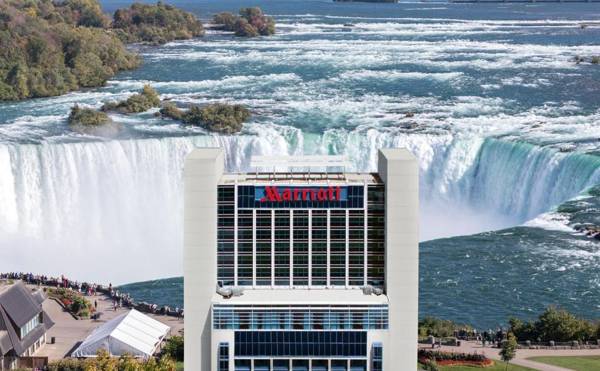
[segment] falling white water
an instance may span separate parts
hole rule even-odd
[[[422,201],[422,239],[473,233],[522,223],[600,181],[600,160],[590,155],[568,154],[524,144],[487,139],[421,135],[390,135],[374,130],[347,133],[329,132],[322,136],[304,138],[301,132],[281,132],[266,130],[261,135],[228,137],[208,136],[60,144],[1,144],[0,150],[0,271],[23,270],[67,275],[85,279],[121,283],[154,278],[180,275],[182,270],[182,170],[185,156],[196,147],[221,146],[226,149],[226,167],[231,171],[246,170],[251,154],[275,155],[309,153],[346,153],[357,171],[376,170],[377,147],[406,147],[419,158],[421,169]]]

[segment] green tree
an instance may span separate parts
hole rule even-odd
[[[163,348],[163,353],[168,356],[172,359],[180,362],[184,360],[184,340],[183,336],[171,336],[166,342]]]
[[[506,370],[508,370],[508,363],[516,356],[517,348],[517,339],[513,334],[509,332],[506,340],[502,344],[502,348],[500,352],[501,359],[506,363]]]

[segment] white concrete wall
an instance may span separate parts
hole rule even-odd
[[[379,174],[386,185],[386,224],[385,228],[386,238],[386,293],[390,300],[389,324],[390,338],[390,343],[386,343],[383,349],[384,361],[384,367],[385,371],[402,370],[416,370],[417,361],[418,319],[418,285],[419,281],[418,266],[419,253],[418,248],[419,236],[418,217],[419,193],[418,162],[406,149],[380,149],[378,165]]]
[[[214,330],[212,333],[212,349],[211,351],[212,363],[215,369],[217,364],[218,358],[219,344],[222,342],[229,343],[229,370],[234,371],[234,351],[235,335],[235,331],[231,330]]]
[[[185,318],[184,322],[185,330],[185,371],[211,371],[211,299],[216,287],[217,267],[217,185],[223,173],[224,163],[223,150],[219,148],[195,149],[186,160],[184,172],[184,229],[184,298]]]

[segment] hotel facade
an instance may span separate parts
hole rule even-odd
[[[378,173],[355,173],[329,170],[343,168],[345,162],[339,157],[254,158],[252,164],[257,171],[246,173],[224,173],[224,151],[218,148],[196,149],[188,158],[185,167],[185,239],[184,259],[185,299],[185,369],[194,371],[273,370],[311,370],[394,371],[415,370],[417,363],[418,288],[418,164],[410,152],[400,149],[384,149],[379,152]],[[285,168],[286,172],[258,171],[268,167]]]

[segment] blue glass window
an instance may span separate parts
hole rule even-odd
[[[252,367],[251,366],[251,360],[235,360],[235,371],[250,371]]]
[[[381,343],[373,343],[372,350],[372,368],[371,366],[372,371],[383,371],[383,347]]]
[[[235,335],[235,357],[366,357],[367,351],[367,334],[363,331],[237,331]]]
[[[308,371],[309,369],[309,361],[307,360],[293,360],[292,367],[292,371]]]
[[[274,360],[273,363],[273,371],[289,371],[289,360]]]
[[[229,371],[229,343],[220,343],[218,349],[218,371]]]

